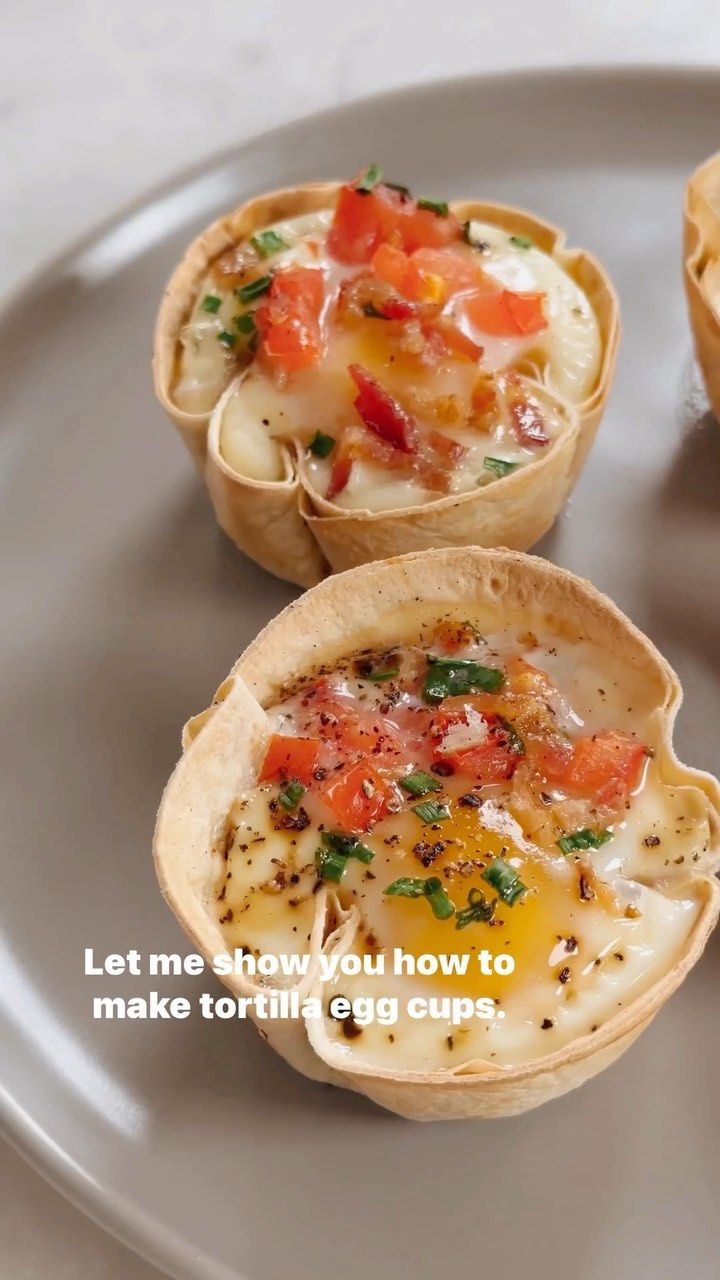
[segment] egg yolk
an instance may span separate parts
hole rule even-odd
[[[486,828],[476,810],[453,806],[450,820],[439,823],[425,839],[442,841],[444,848],[425,870],[411,850],[417,841],[417,828],[413,830],[414,840],[402,839],[392,848],[392,858],[383,860],[383,871],[369,893],[364,885],[359,904],[372,945],[387,950],[397,946],[415,957],[425,954],[471,955],[465,974],[434,974],[425,979],[428,989],[475,997],[488,996],[500,1002],[530,979],[546,977],[553,968],[560,975],[570,954],[583,960],[582,938],[591,917],[622,915],[614,899],[599,886],[588,886],[589,898],[581,898],[579,888],[581,872],[576,861],[527,853],[506,834]],[[455,916],[444,920],[436,918],[427,899],[385,895],[382,890],[400,876],[424,877],[437,875],[456,910]],[[510,906],[482,874],[497,856],[514,869],[528,890]],[[457,913],[467,907],[470,890],[480,891],[488,902],[497,899],[492,921],[475,921],[457,929]],[[494,972],[491,958],[501,953],[511,956],[515,966],[511,973]],[[393,825],[396,831],[409,820],[404,814]],[[562,978],[558,976],[558,989],[562,990]],[[482,951],[491,953],[483,960]]]

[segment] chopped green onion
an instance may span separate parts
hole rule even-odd
[[[400,896],[414,898],[418,898],[425,895],[425,886],[426,882],[423,878],[405,877],[401,877],[385,888],[384,894],[388,896]]]
[[[433,913],[437,919],[444,920],[450,918],[455,912],[455,907],[438,877],[430,877],[425,884],[425,895],[428,899]]]
[[[512,906],[518,898],[522,897],[527,891],[527,886],[523,884],[515,870],[500,857],[496,857],[483,873],[483,878],[496,889],[499,895],[506,904]]]
[[[209,294],[204,297],[201,305],[201,309],[206,312],[213,314],[218,312],[222,302],[222,299],[218,296]]]
[[[512,723],[503,716],[499,716],[498,719],[506,735],[510,747],[513,752],[520,756],[525,756],[525,744]]]
[[[439,919],[449,919],[454,913],[455,909],[453,904],[438,877],[430,877],[426,879],[410,877],[402,877],[385,888],[384,893],[388,896],[401,896],[415,899],[423,897],[427,898],[434,915]]]
[[[279,792],[278,799],[286,810],[291,811],[296,808],[306,789],[304,785],[297,780],[291,780],[284,785]]]
[[[288,245],[276,231],[271,229],[258,233],[251,237],[251,245],[262,258],[267,258],[289,247]]]
[[[395,666],[369,672],[360,678],[377,683],[397,677],[400,672],[400,666]]]
[[[423,689],[424,698],[428,701],[440,701],[448,696],[482,692],[496,692],[504,682],[504,674],[500,669],[485,666],[469,660],[446,659],[428,655],[428,666]]]
[[[311,453],[320,458],[326,458],[330,453],[336,444],[336,440],[331,436],[317,430],[308,447]]]
[[[263,294],[269,290],[272,283],[272,276],[268,274],[257,278],[235,289],[235,293],[239,300],[244,303],[250,302]]]
[[[371,862],[375,856],[372,850],[352,836],[337,832],[325,832],[321,833],[321,846],[316,850],[315,861],[318,872],[322,879],[339,883],[345,871],[349,858],[353,857],[366,864]]]
[[[449,204],[445,201],[437,201],[425,198],[418,198],[417,203],[418,209],[432,212],[437,216],[447,217],[449,213]]]
[[[613,833],[607,829],[597,830],[586,828],[564,836],[557,841],[558,846],[563,854],[568,854],[580,850],[599,848],[613,838]]]
[[[498,458],[486,456],[483,462],[483,469],[492,473],[499,478],[501,478],[509,474],[519,466],[520,463]]]
[[[219,342],[229,348],[234,346],[237,340],[235,335],[223,329],[217,336]]]
[[[440,804],[434,801],[424,801],[419,804],[412,806],[412,811],[425,823],[432,823],[442,821],[449,818],[449,811],[446,805]]]
[[[336,851],[328,848],[318,847],[315,854],[315,862],[318,873],[323,880],[339,883],[346,869],[347,857]]]
[[[234,323],[239,331],[247,335],[251,335],[256,333],[256,327],[253,312],[245,312],[235,317]]]
[[[381,182],[383,175],[382,168],[376,164],[372,164],[361,176],[354,185],[354,189],[361,194],[368,194]]]
[[[442,784],[435,778],[427,772],[420,770],[416,770],[405,777],[399,779],[399,785],[406,791],[413,796],[420,797],[434,791],[438,791],[442,789]]]
[[[479,922],[488,923],[493,919],[496,907],[497,898],[489,902],[481,890],[474,888],[469,891],[468,898],[468,905],[457,912],[455,929],[461,930],[473,923]]]
[[[533,246],[533,241],[530,237],[523,235],[510,235],[510,242],[520,248],[527,249]]]

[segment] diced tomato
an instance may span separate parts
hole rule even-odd
[[[548,323],[543,310],[544,293],[518,293],[505,289],[497,291],[483,290],[468,296],[463,304],[465,312],[481,332],[498,337],[516,337],[532,335],[545,329]]]
[[[360,364],[351,364],[348,369],[359,393],[354,403],[360,417],[367,427],[381,438],[403,452],[410,453],[417,451],[419,440],[419,430],[416,421],[380,385]]]
[[[311,731],[324,739],[320,762],[331,767],[360,759],[371,759],[376,768],[394,771],[407,760],[407,752],[393,724],[377,711],[365,708],[331,687],[318,686],[315,696],[310,699],[307,724]]]
[[[311,782],[322,744],[318,739],[297,737],[278,734],[273,734],[270,739],[266,755],[259,774],[259,782],[273,778],[296,779],[306,785]]]
[[[409,256],[400,249],[388,244],[382,243],[373,255],[371,265],[375,275],[403,297],[412,301],[423,301],[426,295],[426,283],[422,272]]]
[[[318,794],[330,808],[345,831],[367,831],[387,813],[389,805],[395,794],[393,787],[366,761],[359,761],[334,774],[330,780],[320,786]]]
[[[578,739],[564,748],[547,744],[540,750],[537,757],[539,768],[548,782],[558,785],[561,789],[592,798],[599,804],[618,806],[627,803],[630,794],[639,783],[648,753],[646,747],[629,734],[614,730],[602,730],[596,735]]]
[[[474,777],[482,784],[498,783],[510,779],[524,754],[519,738],[511,732],[500,716],[491,713],[481,712],[467,703],[463,708],[439,710],[433,719],[431,733],[435,746],[435,758],[450,763],[456,768]],[[470,716],[479,718],[484,730],[483,741],[453,750],[446,750],[446,744],[449,731],[455,726],[465,724],[472,731]]]
[[[518,441],[527,447],[542,447],[548,444],[550,440],[540,404],[536,397],[532,395],[515,374],[508,374],[503,377],[505,400],[513,431]]]
[[[390,241],[409,253],[421,247],[441,247],[459,238],[461,227],[454,215],[438,216],[430,210],[419,210],[415,201],[381,183],[366,193],[358,191],[353,184],[344,185],[340,191],[327,242],[330,253],[339,261],[350,264],[369,263],[379,245]]]
[[[411,256],[411,261],[415,267],[425,274],[438,277],[444,281],[449,295],[465,290],[478,288],[484,280],[484,274],[475,262],[452,250],[447,249],[419,248]]]
[[[324,271],[316,268],[293,267],[276,272],[266,299],[255,311],[255,322],[260,338],[260,354],[273,366],[291,372],[311,367],[316,364],[324,353],[324,342],[320,321],[325,295]]]
[[[422,248],[441,248],[459,239],[461,234],[461,225],[453,214],[439,216],[430,210],[419,209],[414,201],[407,200],[401,203],[396,228],[400,235],[403,247],[409,253]]]

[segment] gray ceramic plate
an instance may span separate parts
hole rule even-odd
[[[242,1024],[91,1022],[92,990],[147,991],[146,979],[94,982],[81,976],[83,950],[174,949],[184,941],[156,890],[149,853],[155,806],[177,754],[180,724],[205,703],[239,651],[293,593],[240,556],[220,535],[190,465],[152,398],[148,365],[154,310],[165,280],[186,242],[218,212],[260,188],[351,173],[369,160],[431,193],[486,196],[534,208],[601,255],[619,285],[626,324],[617,385],[593,455],[570,506],[539,550],[610,592],[678,667],[687,692],[678,737],[682,757],[719,772],[720,430],[706,417],[694,380],[680,281],[680,202],[684,177],[720,141],[720,78],[704,73],[630,71],[523,75],[446,84],[372,99],[276,131],[208,165],[137,207],[38,276],[4,315],[2,405],[2,692],[3,888],[0,897],[0,1095],[9,1136],[58,1186],[110,1229],[174,1275],[199,1280],[330,1280],[436,1280],[449,1265],[454,1272],[628,1280],[683,1274],[702,1280],[716,1275],[717,1072],[720,1050],[717,946],[623,1062],[583,1089],[523,1118],[491,1122],[415,1126],[294,1074]],[[164,994],[208,980],[162,983]]]

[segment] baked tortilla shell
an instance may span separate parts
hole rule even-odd
[[[297,487],[292,501],[290,480],[259,482],[240,475],[223,460],[220,444],[221,421],[229,387],[211,415],[188,415],[172,404],[172,383],[179,335],[192,309],[200,284],[211,264],[224,250],[269,224],[331,207],[340,184],[326,183],[289,189],[251,200],[214,224],[193,243],[171,279],[158,316],[154,360],[155,388],[160,402],[175,423],[205,478],[219,523],[236,545],[276,575],[307,587],[328,571],[335,572],[389,555],[447,545],[507,546],[525,551],[549,529],[577,479],[598,428],[612,384],[619,338],[619,307],[611,281],[599,263],[583,250],[566,248],[564,232],[526,212],[494,203],[459,201],[449,207],[462,220],[474,219],[499,225],[510,234],[530,236],[540,249],[552,256],[587,295],[597,318],[601,337],[601,362],[593,394],[576,407],[563,404],[569,424],[543,457],[508,476],[470,492],[400,509],[377,512],[345,509],[329,502],[312,488],[302,463],[302,449],[296,467]],[[308,537],[318,544],[317,556],[312,554]],[[267,503],[265,520],[258,508]]]
[[[720,858],[720,784],[709,774],[682,766],[673,752],[672,731],[682,692],[676,676],[648,639],[589,583],[540,559],[504,550],[452,547],[370,564],[323,581],[289,606],[268,625],[238,659],[210,709],[189,723],[185,737],[186,749],[164,793],[155,834],[154,855],[162,892],[196,947],[209,960],[226,949],[213,907],[213,852],[235,795],[254,782],[264,752],[264,705],[270,705],[298,675],[372,643],[401,643],[420,600],[427,619],[452,611],[502,607],[508,617],[526,617],[570,636],[588,635],[651,691],[658,746],[656,757],[659,778],[665,785],[694,787],[707,798],[708,847],[683,882],[699,903],[698,917],[675,964],[654,984],[591,1034],[578,1037],[556,1052],[513,1067],[498,1067],[480,1059],[462,1063],[446,1071],[422,1072],[379,1069],[362,1061],[362,1049],[340,1056],[326,1035],[323,1022],[263,1021],[262,1033],[272,1046],[303,1073],[359,1091],[393,1112],[419,1120],[498,1116],[519,1113],[572,1089],[614,1061],[650,1021],[697,961],[719,913],[720,887],[714,877]],[[343,913],[325,885],[318,894],[312,950],[349,947],[358,916],[356,908]],[[319,991],[318,969],[310,967],[303,989]],[[225,980],[232,990],[247,995],[248,983],[234,978]],[[331,908],[332,931],[327,938],[323,913]]]
[[[684,209],[684,278],[689,317],[697,359],[701,369],[709,401],[715,417],[720,421],[720,152],[709,159],[695,171],[686,185]]]

